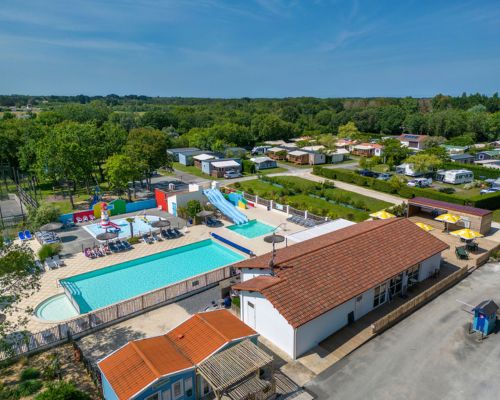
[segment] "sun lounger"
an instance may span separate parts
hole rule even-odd
[[[56,255],[52,257],[52,259],[60,268],[60,266],[64,266],[65,264],[63,260],[58,256],[60,255]]]
[[[169,239],[170,238],[167,233],[163,228],[160,233],[162,238],[167,239]]]
[[[21,241],[25,241],[27,240],[23,231],[19,231],[18,233],[18,237]]]
[[[153,244],[153,241],[145,234],[142,235],[142,239],[145,243],[149,244]]]
[[[158,242],[163,240],[162,239],[159,235],[158,237],[158,234],[155,232],[153,232],[152,235],[153,239]]]
[[[109,248],[112,253],[116,253],[120,251],[120,249],[114,244],[116,243],[110,242],[108,245]]]
[[[84,222],[82,218],[80,217],[76,217],[77,224],[78,223],[83,223]]]
[[[170,228],[167,229],[167,234],[173,238],[178,238],[179,236]]]
[[[177,228],[173,228],[174,233],[178,236],[176,237],[180,237],[183,236],[183,233],[178,230]]]
[[[33,238],[33,236],[32,236],[30,231],[29,230],[25,230],[27,231],[24,231],[25,236],[27,240],[32,240]]]
[[[41,272],[45,272],[46,270],[44,266],[41,262],[40,260],[35,260],[35,267]]]
[[[123,241],[121,242],[123,246],[124,246],[126,250],[130,250],[134,247],[127,241]]]
[[[45,261],[45,266],[49,269],[56,269],[58,266],[56,262],[51,258],[47,258]]]

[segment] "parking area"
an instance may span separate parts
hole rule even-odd
[[[500,366],[500,333],[493,334],[481,342],[476,334],[469,334],[469,324],[472,320],[469,307],[461,302],[474,306],[486,299],[492,299],[500,304],[500,263],[490,263],[477,270],[458,284],[395,326],[369,342],[309,382],[305,387],[322,399],[439,399],[462,399],[481,398],[490,399],[497,398],[500,391],[500,382],[497,377]]]

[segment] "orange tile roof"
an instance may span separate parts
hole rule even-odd
[[[98,365],[120,400],[127,399],[148,386],[157,379],[174,372],[194,367],[197,363],[202,361],[224,345],[234,340],[258,334],[227,310],[219,310],[196,314],[165,335],[133,341],[101,360]]]
[[[258,291],[263,294],[294,328],[298,327],[358,295],[428,258],[445,250],[448,245],[420,228],[407,219],[396,218],[387,220],[366,221],[277,251],[275,274],[280,279],[268,280],[265,286],[257,277],[244,282],[238,286],[256,289],[261,286]],[[246,268],[268,268],[269,254],[239,262],[235,267]]]
[[[225,344],[234,340],[258,334],[227,310],[218,310],[210,312],[200,313],[195,315],[166,334],[190,360],[196,364],[201,362]]]
[[[249,280],[237,284],[233,286],[233,289],[243,291],[255,291],[260,292],[265,289],[275,284],[280,281],[280,277],[261,275]]]
[[[190,360],[182,354],[170,340],[164,336],[160,336],[131,342],[98,363],[99,367],[112,387],[119,399],[127,399],[146,387],[156,380],[173,372],[189,368],[194,366]]]

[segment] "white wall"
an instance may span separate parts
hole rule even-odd
[[[242,268],[240,276],[241,282],[243,282],[253,278],[257,276],[265,275],[268,276],[270,275],[271,271],[270,269],[258,269]]]
[[[347,317],[350,312],[355,312],[355,299],[352,299],[347,302],[342,304],[335,308],[325,313],[311,321],[301,326],[297,329],[296,340],[296,357],[298,357],[317,345],[321,341],[346,325],[348,321]]]
[[[355,299],[356,303],[355,304],[355,318],[356,320],[360,318],[369,312],[373,309],[374,289],[372,288],[363,293],[361,297],[360,301],[357,301],[358,295]]]
[[[439,253],[435,255],[422,262],[420,268],[418,280],[422,281],[428,278],[433,274],[435,270],[440,268],[441,257],[441,253]]]
[[[240,292],[241,312],[240,318],[246,323],[253,328],[260,334],[286,353],[293,358],[294,330],[290,324],[285,319],[261,293],[251,292]],[[256,322],[254,327],[251,322],[247,320],[247,306],[248,301],[252,302],[255,307]]]

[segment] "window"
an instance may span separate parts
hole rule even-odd
[[[159,398],[160,393],[158,393],[160,392],[156,393],[147,397],[145,400],[160,400],[160,396]]]
[[[389,293],[391,297],[401,293],[402,289],[402,285],[403,273],[402,273],[392,278],[389,283]]]
[[[186,397],[191,397],[193,393],[193,383],[192,378],[188,378],[184,380],[184,388]]]
[[[180,380],[175,382],[174,382],[172,386],[172,396],[174,400],[176,400],[181,397],[183,396],[182,381]]]
[[[202,389],[203,395],[210,393],[211,389],[210,385],[202,378]]]
[[[406,271],[406,273],[408,280],[408,287],[414,286],[414,285],[418,283],[419,269],[420,265],[418,264],[410,268]]]
[[[386,292],[387,284],[385,283],[377,287],[375,287],[374,292],[374,301],[373,306],[374,308],[386,302]]]

